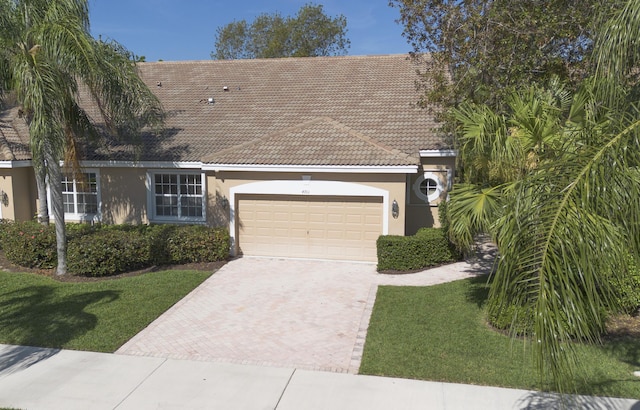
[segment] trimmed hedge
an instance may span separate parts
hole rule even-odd
[[[166,248],[170,263],[180,264],[198,262],[212,262],[227,259],[229,255],[230,243],[230,237],[227,229],[213,229],[202,226],[195,226],[185,226],[180,229],[176,229],[169,233],[166,243]],[[189,247],[184,245],[189,243]]]
[[[229,258],[230,240],[228,231],[223,228],[210,228],[205,226],[179,225],[105,225],[67,224],[67,267],[70,274],[86,276],[106,276],[158,265],[221,261]],[[21,222],[0,223],[0,237],[5,254],[8,260],[17,265],[32,268],[50,269],[57,265],[56,243],[54,225],[43,226],[33,221]]]
[[[17,265],[30,268],[47,269],[55,267],[57,263],[55,229],[54,225],[44,226],[33,221],[26,221],[28,222],[4,223],[1,226],[2,247],[8,260]]]
[[[104,276],[116,274],[143,268],[152,265],[149,238],[135,231],[100,230],[91,234],[78,237],[68,242],[67,259],[67,269],[70,274],[86,276]]]
[[[438,228],[422,228],[414,236],[400,236],[390,235],[380,236],[377,241],[378,271],[412,271],[426,268],[460,260],[461,256],[449,242],[443,230]]]

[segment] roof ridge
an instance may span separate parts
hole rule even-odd
[[[261,63],[266,61],[270,62],[287,61],[307,61],[336,60],[340,59],[345,60],[368,59],[379,58],[393,58],[400,57],[411,58],[411,52],[405,52],[403,53],[391,53],[373,54],[351,55],[322,56],[308,57],[288,57],[266,58],[236,59],[224,59],[220,60],[216,59],[201,59],[179,60],[148,61],[135,63],[140,66],[147,65],[185,64],[202,63],[208,63],[217,64],[215,63],[229,64],[243,62]],[[429,53],[422,53],[427,55]]]
[[[285,134],[314,124],[322,121],[326,117],[316,117],[314,118],[303,122],[277,131],[273,133],[262,136],[240,144],[235,145],[230,147],[216,152],[204,158],[203,157],[203,162],[208,162],[210,158],[227,154],[241,148],[248,147],[256,144],[259,142],[263,142],[268,140]]]
[[[345,130],[349,134],[355,137],[360,139],[365,142],[377,147],[392,154],[397,155],[406,159],[411,159],[412,157],[408,154],[395,148],[393,148],[379,141],[374,138],[355,130],[340,122],[329,117],[323,117],[328,119],[336,128]]]

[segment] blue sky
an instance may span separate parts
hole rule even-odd
[[[136,55],[145,56],[147,61],[197,60],[208,59],[213,48],[216,29],[233,21],[245,19],[250,23],[258,14],[279,12],[282,16],[295,15],[299,8],[311,1],[277,0],[265,1],[255,0],[89,0],[91,31],[94,37],[110,38],[120,42]],[[323,5],[325,14],[333,17],[343,14],[347,19],[347,36],[351,41],[348,55],[393,54],[410,52],[410,47],[402,36],[402,26],[394,21],[400,16],[397,9],[389,7],[387,0],[325,0],[311,2]]]

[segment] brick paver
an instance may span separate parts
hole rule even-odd
[[[243,258],[229,262],[200,286],[119,349],[116,353],[123,354],[289,367],[316,370],[357,373],[360,364],[367,329],[378,285],[401,285],[418,286],[431,285],[464,278],[482,273],[488,268],[481,263],[462,262],[412,274],[394,275],[383,275],[376,272],[374,264],[343,262],[262,258]]]

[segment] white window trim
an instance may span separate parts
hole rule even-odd
[[[150,170],[146,172],[147,205],[148,217],[150,222],[167,223],[202,223],[206,222],[207,195],[206,188],[206,174],[203,172],[196,172],[196,170],[159,169],[157,170]],[[155,174],[186,175],[200,175],[202,187],[202,217],[180,217],[160,216],[156,215],[155,194]]]
[[[445,190],[440,177],[436,174],[432,172],[427,171],[417,178],[412,187],[414,192],[418,198],[426,202],[426,203],[430,203],[439,198]],[[428,179],[436,180],[437,187],[435,192],[431,195],[427,195],[421,191],[421,183]]]
[[[99,169],[86,169],[82,168],[81,173],[96,173],[96,178],[97,212],[96,214],[77,213],[77,200],[75,204],[76,212],[70,213],[65,212],[64,215],[65,221],[74,222],[100,222],[102,219],[101,209],[102,211],[101,190],[101,178]],[[47,181],[47,201],[49,210],[49,214],[53,216],[51,205],[51,195],[49,181]],[[74,193],[77,194],[76,179],[73,177],[74,189]]]

